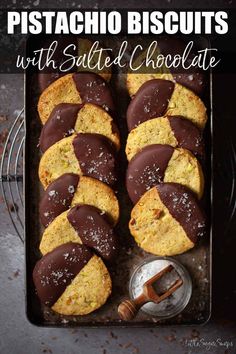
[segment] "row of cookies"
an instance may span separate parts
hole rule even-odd
[[[84,72],[64,75],[51,83],[42,93],[39,99],[38,108],[39,116],[43,125],[40,137],[40,148],[43,153],[39,167],[39,178],[45,190],[40,205],[40,216],[42,223],[45,227],[39,247],[43,256],[37,263],[34,269],[33,277],[37,293],[42,303],[50,307],[58,313],[66,315],[83,315],[94,311],[105,303],[111,292],[111,279],[107,268],[104,262],[112,262],[116,257],[118,246],[118,240],[113,229],[119,218],[119,205],[112,187],[116,181],[116,154],[120,146],[119,133],[111,116],[114,112],[114,105],[110,89],[106,81],[95,73],[88,73]]]
[[[177,76],[170,73],[167,74],[158,73],[150,74],[145,73],[129,74],[127,80],[127,85],[129,93],[132,98],[127,110],[127,122],[129,133],[126,146],[126,154],[129,161],[126,178],[126,187],[130,198],[135,205],[132,210],[129,226],[130,231],[138,245],[146,251],[156,255],[167,256],[179,254],[191,249],[205,232],[206,226],[205,216],[199,203],[204,191],[204,177],[201,164],[204,160],[204,143],[202,135],[207,119],[206,108],[200,97],[186,86],[193,81],[191,88],[198,92],[203,85],[198,72],[187,75]],[[184,86],[179,82],[184,77]]]

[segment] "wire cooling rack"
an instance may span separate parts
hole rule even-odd
[[[9,215],[12,223],[17,235],[22,242],[24,242],[24,208],[23,201],[24,203],[23,192],[23,155],[25,135],[24,122],[24,109],[22,109],[14,120],[6,140],[3,150],[0,168],[0,182],[2,195]]]
[[[24,115],[24,109],[22,109],[14,120],[6,140],[3,151],[0,168],[0,182],[2,195],[10,218],[17,235],[22,242],[24,242],[24,208],[23,185],[23,156],[25,136]],[[220,180],[225,184],[228,184],[228,202],[226,227],[227,229],[234,216],[236,211],[236,151],[232,140],[227,140],[225,143],[229,152],[227,160],[225,159],[220,169],[216,171],[219,175]]]

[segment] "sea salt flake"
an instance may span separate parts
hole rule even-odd
[[[72,194],[75,192],[75,189],[73,185],[69,185],[68,188],[68,192]]]
[[[54,190],[50,190],[52,191],[49,191],[48,195],[51,197],[56,195],[56,191]]]

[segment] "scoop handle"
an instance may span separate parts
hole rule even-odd
[[[124,300],[118,307],[118,313],[121,319],[127,321],[129,321],[133,319],[137,314],[139,310],[148,300],[145,295],[145,294],[142,293],[140,296],[133,300],[129,299]]]

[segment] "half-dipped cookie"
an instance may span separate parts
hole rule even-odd
[[[105,303],[111,292],[111,279],[108,271],[102,260],[98,256],[94,255],[87,246],[76,243],[70,242],[61,245],[45,255],[36,263],[33,273],[33,278],[37,294],[41,302],[59,314],[70,315],[84,315],[92,312],[100,307]]]
[[[190,65],[196,53],[196,48],[192,48],[188,47],[187,54],[187,58],[185,53],[187,44],[185,41],[179,38],[163,37],[158,39],[156,47],[152,46],[152,50],[150,50],[148,54],[145,49],[140,56],[138,56],[134,62],[134,67],[139,67],[146,59],[147,53],[150,62],[152,60],[155,62],[159,56],[164,58],[168,57],[173,59],[176,56],[181,57],[185,56],[185,68],[180,60],[178,66],[173,65],[169,68],[165,67],[164,60],[162,65],[155,69],[148,67],[141,67],[141,69],[135,72],[132,72],[127,75],[127,86],[130,96],[134,96],[142,84],[153,79],[161,79],[168,80],[179,83],[192,91],[196,94],[201,96],[205,88],[206,82],[206,76],[203,70],[196,66],[194,67]]]
[[[167,144],[175,147],[179,147],[187,149],[193,153],[197,157],[202,160],[204,157],[204,143],[201,131],[190,121],[180,116],[165,116],[167,117],[154,118],[142,123],[130,132],[127,139],[126,150],[127,159],[129,160],[143,148],[146,146],[154,144]]]
[[[96,105],[88,103],[83,105],[82,104],[62,103],[54,107],[47,121],[42,129],[39,142],[41,151],[44,152],[55,143],[60,140],[75,133],[95,133],[103,135],[109,139],[110,139],[116,149],[119,150],[120,146],[119,132],[117,127],[108,113],[103,109]]]
[[[184,118],[189,120],[201,129],[203,129],[207,121],[206,108],[204,104],[199,97],[194,94],[193,92],[181,85],[168,80],[153,79],[146,82],[139,88],[136,94],[129,104],[127,112],[127,123],[129,131],[135,128],[140,124],[148,120],[166,115],[175,116],[183,116]]]
[[[79,133],[79,134],[70,136],[59,141],[46,150],[40,161],[39,168],[39,178],[44,187],[46,187],[58,177],[65,173],[73,173],[97,179],[109,185],[113,185],[116,181],[116,166],[115,151],[111,143],[111,141],[101,134]]]
[[[108,217],[110,223],[113,225],[117,223],[119,216],[119,206],[118,201],[113,190],[105,184],[95,179],[89,177],[81,176],[72,173],[68,173],[59,177],[48,186],[40,202],[39,211],[42,224],[46,227],[59,215],[77,204],[84,204],[91,205],[97,208]]]
[[[200,198],[202,196],[204,188],[204,179],[201,167],[198,161],[188,150],[181,148],[174,148],[169,145],[165,145],[153,144],[145,147],[131,159],[127,168],[126,181],[126,185],[128,193],[133,203],[136,203],[147,190],[160,183],[165,182],[175,182],[185,186],[191,190]]]
[[[90,248],[102,258],[110,262],[114,261],[117,255],[118,247],[118,239],[112,227],[107,218],[106,214],[94,206],[88,205],[76,205],[76,206],[56,217],[43,233],[39,248],[43,255],[49,252],[60,245],[69,242],[74,242],[83,244]]]
[[[114,105],[112,95],[109,87],[106,81],[99,75],[89,72],[84,72],[80,73],[75,73],[66,75],[60,78],[51,84],[44,90],[39,99],[38,106],[38,110],[39,116],[43,124],[45,124],[54,108],[59,104],[64,103],[81,104],[90,103],[101,107],[110,113],[114,113]]]
[[[129,224],[129,228],[131,233],[138,245],[146,251],[159,256],[171,256],[180,254],[194,247],[198,239],[204,235],[206,227],[206,222],[205,217],[194,195],[182,185],[174,183],[162,183],[152,188],[144,194],[134,207],[131,213],[131,218]]]

